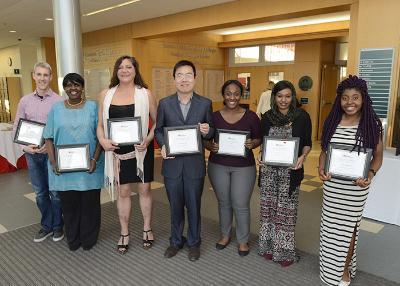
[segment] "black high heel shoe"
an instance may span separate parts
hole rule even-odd
[[[146,234],[144,239],[143,240],[143,248],[147,250],[151,248],[153,244],[154,240],[155,239],[149,239],[148,237],[148,233],[153,231],[151,230],[153,229],[148,229],[150,230],[142,230],[144,231],[142,232]]]
[[[121,234],[120,237],[122,238],[121,243],[122,244],[118,244],[117,247],[119,253],[122,254],[122,255],[127,253],[129,248],[129,241],[126,245],[124,242],[125,238],[129,237],[130,234],[129,233],[125,235]]]

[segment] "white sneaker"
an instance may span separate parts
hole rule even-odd
[[[53,234],[53,241],[57,242],[62,240],[64,237],[64,233],[62,229],[58,230],[55,230]]]
[[[38,232],[34,237],[33,241],[36,242],[41,242],[45,240],[50,236],[54,234],[53,233],[52,231],[47,231],[42,228],[38,231]]]

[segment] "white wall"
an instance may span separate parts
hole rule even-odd
[[[13,46],[2,49],[0,49],[0,75],[1,77],[14,76],[20,77],[22,75],[15,75],[14,73],[14,69],[21,69],[21,63],[20,50],[19,46],[15,45],[17,46]],[[8,62],[10,57],[12,61],[12,66],[9,66]]]
[[[0,77],[21,77],[21,88],[22,92],[21,96],[28,93],[32,92],[32,78],[31,73],[32,73],[34,64],[38,61],[39,58],[42,58],[42,51],[40,43],[40,39],[36,42],[34,42],[27,44],[21,44],[0,49]],[[20,74],[14,74],[14,69],[19,69]],[[12,66],[9,66],[9,57],[12,61]]]

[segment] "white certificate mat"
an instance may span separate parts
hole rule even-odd
[[[367,154],[363,152],[358,153],[357,151],[352,151],[340,149],[334,149],[334,147],[331,151],[329,169],[329,173],[336,175],[347,177],[362,178],[364,175],[365,165]]]
[[[87,169],[89,168],[88,163],[88,155],[87,153],[88,149],[85,145],[81,147],[62,148],[58,149],[58,169],[61,171],[66,170],[83,169]]]
[[[246,140],[246,134],[237,134],[220,132],[219,135],[218,142],[219,146],[218,153],[220,154],[224,154],[240,156],[245,156],[245,153],[246,149],[244,145]]]
[[[39,125],[30,123],[26,121],[22,121],[20,126],[17,140],[25,142],[30,143],[33,145],[40,145],[42,140],[42,136],[44,128],[44,126]]]
[[[121,143],[134,142],[140,142],[139,131],[139,125],[138,121],[134,120],[135,121],[118,121],[110,122],[111,126],[110,127],[110,139],[119,144]]]
[[[288,164],[293,164],[293,159],[296,155],[294,153],[296,149],[296,141],[288,140],[289,141],[281,140],[267,140],[266,145],[264,148],[265,152],[264,156],[264,160],[267,164],[270,163]]]
[[[169,153],[172,154],[187,153],[191,153],[198,152],[199,148],[198,141],[198,130],[194,128],[186,129],[168,130],[168,139]]]

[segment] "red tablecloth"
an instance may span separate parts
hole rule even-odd
[[[20,157],[17,162],[17,168],[15,167],[7,161],[4,157],[0,156],[0,173],[4,173],[13,172],[17,171],[17,169],[27,169],[27,165],[25,156],[24,155]]]

